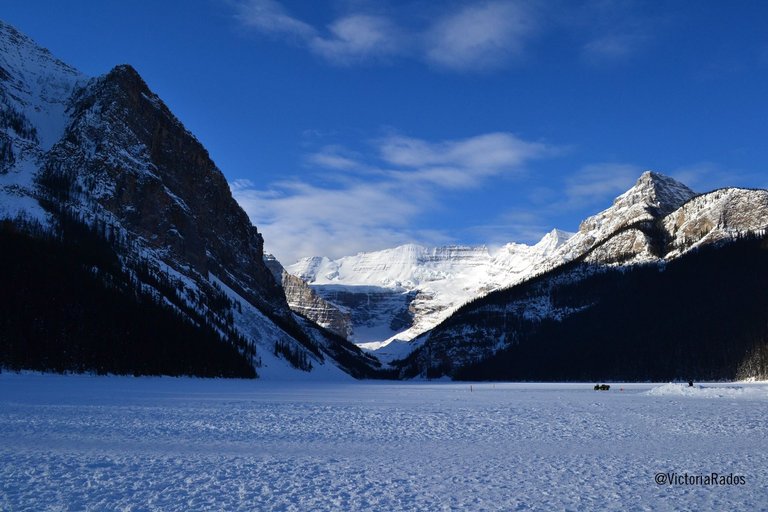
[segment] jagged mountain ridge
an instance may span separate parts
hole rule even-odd
[[[550,268],[590,253],[590,258],[603,263],[624,258],[626,254],[638,261],[648,258],[653,259],[654,253],[653,242],[647,236],[650,227],[664,216],[676,210],[697,194],[683,184],[673,179],[655,172],[647,171],[640,176],[636,184],[627,191],[616,198],[609,208],[586,219],[580,224],[578,232],[557,250],[548,263]]]
[[[611,302],[632,304],[640,315],[642,310],[632,299],[631,294],[654,297],[647,283],[658,283],[659,293],[696,300],[678,289],[680,276],[690,277],[688,269],[699,265],[710,273],[719,271],[715,263],[720,246],[727,247],[745,236],[759,239],[765,236],[768,225],[768,190],[725,189],[697,195],[681,184],[659,174],[646,172],[632,189],[618,198],[610,208],[584,221],[576,235],[560,247],[550,263],[552,268],[508,289],[495,292],[464,306],[439,326],[415,340],[419,347],[409,358],[396,364],[407,375],[437,376],[446,375],[462,378],[482,378],[486,370],[490,378],[574,379],[599,377],[598,369],[588,376],[559,369],[556,374],[535,370],[543,361],[547,348],[535,349],[538,343],[565,351],[571,326],[573,337],[584,341],[584,351],[594,351],[588,332],[601,332],[601,322],[612,325],[612,318],[624,316],[611,308]],[[708,375],[705,367],[690,368],[700,376],[717,374],[717,378],[734,378],[741,355],[732,355],[730,365]],[[751,283],[722,281],[723,293],[737,295],[740,286],[755,293]],[[760,354],[763,348],[751,345],[751,334],[739,332],[741,349]],[[746,319],[750,325],[762,325],[768,315],[757,313],[757,317]],[[708,365],[715,361],[716,340],[709,347]],[[707,248],[716,255],[697,259],[696,251]],[[677,329],[673,318],[656,311],[662,320]],[[674,262],[676,271],[665,278],[664,268]],[[644,273],[647,268],[656,269],[643,280],[632,278]],[[640,330],[624,319],[623,329]],[[645,376],[632,378],[652,378],[652,370],[648,365]],[[620,377],[608,368],[603,376]],[[662,372],[663,378],[684,377]],[[754,261],[759,275],[759,253]],[[529,373],[521,368],[527,364],[533,368]],[[578,348],[574,348],[574,361],[578,359]],[[707,294],[714,301],[719,300],[717,295]],[[719,305],[726,309],[731,306],[726,302]],[[709,326],[712,332],[719,332],[715,326]],[[672,346],[675,340],[663,339]],[[604,282],[614,283],[606,289]],[[628,354],[637,347],[628,347]],[[520,362],[511,358],[522,357]]]
[[[236,344],[264,376],[287,375],[289,365],[309,375],[339,373],[338,367],[357,376],[375,375],[376,363],[351,346],[290,311],[285,292],[262,262],[262,238],[233,201],[225,180],[207,153],[130,66],[119,66],[105,76],[90,79],[59,61],[8,25],[0,25],[0,219],[10,219],[15,228],[59,237],[65,225],[89,231],[109,242],[121,266],[122,281],[103,267],[93,267],[94,275],[106,283],[131,282],[137,292],[163,302],[168,311],[192,324],[209,326],[211,335],[234,340],[241,335],[255,354]],[[768,218],[768,192],[760,190],[725,189],[697,196],[683,185],[656,173],[645,173],[634,188],[618,198],[610,209],[586,220],[572,238],[555,232],[536,255],[529,247],[512,243],[498,251],[459,247],[432,249],[406,246],[384,256],[353,258],[329,269],[330,261],[314,260],[306,267],[323,276],[325,297],[347,305],[346,312],[361,325],[383,326],[406,339],[427,330],[443,318],[448,319],[407,347],[423,347],[399,366],[403,375],[444,375],[482,378],[484,365],[519,341],[521,323],[564,325],[606,307],[598,295],[586,300],[558,297],[564,293],[585,294],[584,285],[604,279],[624,286],[620,271],[641,274],[649,265],[660,272],[643,276],[654,282],[665,265],[682,261],[678,268],[690,267],[697,250],[713,250],[746,235],[763,236]],[[464,306],[447,318],[460,303],[520,281],[524,282]],[[744,254],[753,255],[754,245],[745,244]],[[304,297],[305,289],[295,282],[298,296]],[[762,346],[754,346],[752,354],[764,354]],[[393,265],[397,260],[409,264],[411,269]],[[722,260],[738,266],[738,259]],[[712,271],[718,267],[697,264]],[[614,295],[618,303],[627,296]]]
[[[542,274],[589,252],[589,257],[599,262],[625,261],[629,253],[635,262],[654,260],[655,241],[645,233],[659,218],[675,210],[696,195],[691,189],[671,178],[650,171],[643,174],[633,188],[618,197],[608,209],[585,220],[576,234],[555,229],[533,246],[510,243],[493,252],[484,247],[452,247],[430,248],[411,245],[332,260],[322,257],[306,258],[288,267],[288,271],[307,281],[320,296],[353,315],[353,340],[385,360],[404,356],[420,343],[407,343],[445,320],[458,306],[492,291],[507,288],[536,275]],[[632,225],[640,229],[625,229]],[[361,304],[366,311],[358,311]]]
[[[225,339],[245,340],[250,360],[261,376],[320,375],[370,375],[377,363],[343,340],[309,324],[291,311],[282,290],[263,261],[263,238],[233,198],[226,180],[199,142],[148,87],[136,71],[128,65],[118,66],[104,76],[89,79],[60,61],[8,24],[0,22],[0,88],[2,95],[0,118],[0,217],[13,220],[19,226],[34,224],[33,232],[60,233],[64,224],[78,223],[110,241],[119,258],[126,281],[135,282],[188,322],[207,322]],[[345,363],[335,360],[340,353]]]
[[[533,246],[511,243],[495,250],[485,247],[451,246],[430,248],[412,244],[370,253],[363,253],[334,260],[323,257],[305,258],[287,268],[288,272],[306,281],[317,294],[340,309],[349,313],[352,319],[352,339],[382,357],[389,357],[383,349],[394,340],[407,341],[436,325],[449,316],[453,309],[471,299],[495,289],[506,287],[525,278],[570,238],[572,234],[554,229]],[[389,349],[409,350],[409,344],[396,344]]]
[[[698,196],[685,203],[682,207],[668,215],[663,219],[664,229],[669,235],[667,259],[674,257],[697,246],[729,240],[747,233],[762,233],[768,226],[768,191],[756,189],[725,188]]]

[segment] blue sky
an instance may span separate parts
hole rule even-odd
[[[768,1],[654,1],[561,0],[539,1],[312,0],[62,1],[5,0],[0,16],[86,74],[97,76],[122,63],[130,63],[207,148],[231,184],[234,194],[266,238],[266,248],[287,264],[305,255],[339,256],[412,242],[424,244],[534,242],[553,227],[575,231],[583,218],[608,206],[614,197],[631,186],[643,170],[651,169],[679,178],[698,192],[729,185],[768,187]]]

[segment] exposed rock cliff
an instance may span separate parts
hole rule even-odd
[[[342,374],[342,370],[361,377],[372,372],[376,362],[342,339],[295,317],[288,305],[283,290],[263,261],[263,238],[233,198],[226,179],[197,139],[189,132],[131,66],[121,64],[102,77],[89,79],[55,58],[10,26],[0,22],[0,166],[0,217],[62,237],[66,226],[79,226],[79,232],[90,232],[108,242],[120,261],[123,281],[131,282],[192,324],[208,324],[227,341],[237,344],[262,376],[282,376],[300,371],[316,374]]]

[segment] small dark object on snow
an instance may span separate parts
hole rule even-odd
[[[689,387],[693,387],[693,381],[691,380],[689,380],[688,385]]]
[[[610,385],[604,384],[601,385],[597,384],[594,386],[594,390],[604,391],[608,391],[610,389]]]

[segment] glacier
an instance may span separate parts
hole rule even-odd
[[[547,260],[572,237],[572,233],[554,229],[534,245],[510,243],[497,248],[462,246],[429,247],[413,244],[331,260],[324,257],[307,257],[285,268],[288,272],[306,281],[317,294],[350,314],[353,320],[351,340],[384,360],[391,359],[414,347],[406,343],[437,325],[465,302],[494,290],[511,286],[523,280],[539,270],[542,262]]]

